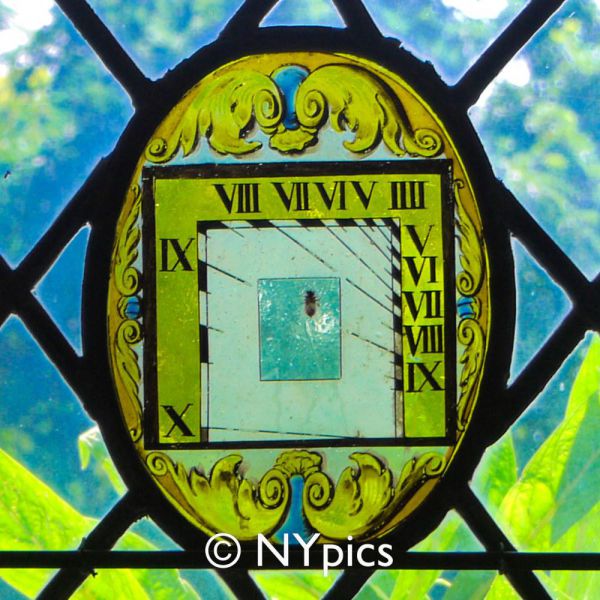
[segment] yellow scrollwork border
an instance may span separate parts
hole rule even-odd
[[[146,457],[146,463],[151,473],[156,476],[163,489],[175,489],[174,500],[186,506],[200,528],[209,533],[225,531],[242,541],[255,539],[259,533],[270,536],[281,526],[289,510],[291,494],[289,479],[296,474],[304,479],[303,510],[308,523],[327,540],[344,540],[350,535],[357,539],[372,537],[416,492],[424,482],[440,475],[446,467],[446,458],[438,453],[428,452],[407,462],[395,486],[391,470],[378,458],[370,453],[356,452],[350,455],[357,468],[346,467],[335,486],[322,469],[322,457],[318,453],[304,450],[282,452],[273,466],[256,484],[241,476],[239,468],[243,459],[241,455],[231,454],[217,461],[208,476],[193,467],[190,471],[162,452],[151,452]]]
[[[247,69],[236,70],[221,78],[201,83],[195,91],[194,96],[169,136],[153,138],[147,147],[146,159],[154,163],[166,163],[181,150],[184,157],[190,155],[204,138],[212,149],[222,154],[242,155],[254,152],[262,147],[261,142],[249,137],[254,126],[270,137],[270,147],[282,153],[298,153],[317,143],[319,130],[329,121],[331,128],[338,133],[349,131],[355,135],[353,141],[343,141],[344,147],[351,152],[361,154],[374,150],[381,141],[397,156],[434,157],[442,152],[442,140],[438,133],[428,128],[413,129],[403,108],[370,72],[360,67],[345,65],[325,65],[312,71],[299,86],[294,103],[297,127],[286,127],[284,123],[285,98],[271,77],[263,73]]]
[[[135,265],[139,255],[139,246],[141,239],[140,217],[141,205],[141,188],[137,185],[132,185],[125,202],[131,206],[119,231],[114,252],[114,266],[112,280],[116,292],[115,297],[116,305],[110,306],[108,311],[109,329],[114,331],[112,343],[110,348],[113,367],[113,373],[125,420],[128,425],[133,442],[140,441],[143,433],[142,420],[142,407],[139,398],[139,388],[141,377],[138,353],[136,347],[143,338],[141,325],[138,321],[127,316],[126,310],[129,299],[135,297],[141,290],[141,275]]]
[[[457,340],[465,347],[459,361],[463,366],[459,380],[459,396],[457,406],[457,421],[459,430],[462,431],[466,428],[473,410],[483,370],[485,347],[485,338],[484,327],[480,321],[481,315],[480,302],[477,296],[486,278],[486,269],[484,255],[484,241],[464,207],[460,197],[460,192],[464,187],[464,181],[456,180],[454,184],[456,215],[456,227],[460,252],[459,259],[463,270],[457,275],[456,282],[457,290],[463,297],[471,300],[472,315],[459,320],[457,331]]]

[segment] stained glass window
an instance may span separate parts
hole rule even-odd
[[[257,591],[268,597],[508,597],[546,593],[574,598],[593,593],[597,560],[597,455],[594,442],[598,426],[598,2],[212,2],[202,6],[158,1],[124,7],[121,2],[48,1],[0,3],[0,108],[4,135],[0,141],[0,465],[5,483],[1,497],[0,594],[4,597],[103,597],[120,590],[127,597],[243,597]],[[101,350],[90,343],[89,316],[102,305],[90,288],[82,296],[85,257],[88,283],[100,240],[111,240],[115,202],[106,200],[115,181],[131,178],[138,156],[112,148],[135,147],[136,128],[143,117],[161,122],[154,106],[176,106],[176,93],[199,54],[153,89],[148,78],[158,78],[224,31],[248,46],[246,55],[260,51],[249,32],[261,22],[264,28],[282,25],[344,27],[377,40],[379,32],[400,40],[419,60],[430,61],[449,86],[442,103],[468,113],[498,178],[493,197],[484,200],[511,235],[516,274],[516,336],[509,372],[498,374],[498,387],[506,374],[507,390],[492,390],[499,405],[470,435],[490,444],[470,484],[451,489],[451,507],[441,524],[412,550],[447,553],[395,555],[394,567],[401,570],[372,570],[349,567],[324,577],[320,572],[185,569],[191,565],[182,554],[150,566],[182,566],[182,569],[101,569],[99,578],[67,566],[52,574],[40,556],[11,554],[15,550],[171,550],[179,547],[147,517],[145,498],[127,489],[108,453],[95,420],[107,374],[96,368]],[[435,392],[446,364],[469,365],[468,342],[458,346],[458,357],[431,328],[439,370],[402,366],[381,357],[398,353],[408,357],[419,342],[410,329],[401,342],[394,332],[394,294],[404,297],[406,315],[412,314],[406,289],[394,289],[393,277],[388,301],[377,294],[394,257],[429,240],[445,258],[456,251],[456,274],[437,274],[442,292],[459,272],[465,254],[459,243],[426,239],[427,223],[404,217],[405,241],[386,212],[339,214],[301,225],[269,212],[268,222],[252,226],[253,196],[267,170],[245,174],[243,193],[222,177],[243,163],[216,132],[220,120],[205,130],[196,156],[183,157],[199,137],[181,138],[176,163],[162,168],[163,153],[170,150],[168,138],[140,171],[140,201],[152,212],[160,235],[161,211],[181,197],[200,204],[208,186],[220,195],[221,213],[208,219],[199,208],[188,239],[187,223],[181,223],[183,242],[167,229],[158,237],[156,293],[172,296],[166,312],[156,314],[163,357],[178,354],[184,310],[195,302],[194,335],[205,335],[213,360],[200,354],[188,363],[166,362],[178,368],[159,381],[145,417],[154,446],[258,441],[302,447],[302,440],[322,438],[321,447],[346,443],[340,440],[419,439],[424,452],[441,447],[452,431],[460,430],[460,371],[456,398]],[[366,210],[375,175],[397,198],[437,198],[443,221],[444,176],[418,170],[419,178],[406,173],[404,166],[384,176],[390,157],[346,118],[339,119],[346,150],[337,148],[335,128],[302,129],[289,109],[282,121],[286,131],[263,127],[252,140],[243,123],[233,141],[262,144],[257,161],[279,163],[299,150],[309,149],[308,162],[347,162],[348,144],[370,154],[342,197],[339,168],[323,165],[300,181],[292,169],[269,182],[274,197],[260,194],[263,207],[303,202],[302,185],[311,185],[324,205],[353,201]],[[394,388],[376,395],[387,400],[372,415],[362,403],[368,392],[343,369],[348,358],[368,347],[368,366],[395,380],[404,368],[402,395]],[[289,104],[309,72],[333,67],[297,52],[292,65],[259,63],[258,71],[268,73]],[[256,334],[239,353],[257,351],[258,377],[226,364],[229,349],[237,343],[232,314],[252,314]],[[128,293],[123,322],[144,323],[123,333],[127,348],[150,329],[145,296]],[[204,409],[160,401],[196,368],[198,392],[190,395],[211,399]],[[256,407],[231,404],[231,369],[239,384],[265,398],[264,418]],[[298,381],[315,399],[310,414],[300,407],[284,431],[276,400],[282,397],[289,406],[300,406]],[[298,532],[307,524],[293,519],[303,479],[290,477],[290,514],[276,534]],[[195,271],[192,287],[159,287],[171,273],[195,268],[206,271],[205,281]],[[445,298],[460,320],[473,319],[473,295]],[[411,403],[409,382],[430,383],[430,411]],[[349,451],[339,448],[327,455],[335,483],[346,465]],[[328,394],[344,394],[345,410],[334,417],[324,406]],[[408,90],[378,65],[383,90]],[[325,28],[304,31],[314,48],[332,34]],[[203,181],[199,163],[222,163],[222,172]],[[178,184],[164,169],[183,169],[189,178]],[[526,552],[561,553],[537,563]],[[371,112],[384,93],[380,90],[358,116]],[[228,206],[244,216],[225,226]],[[224,63],[216,48],[211,71]],[[279,265],[271,256],[294,263],[293,270]],[[350,55],[338,60],[337,69],[353,63]],[[286,341],[291,322],[296,346]],[[170,517],[156,519],[169,531]],[[144,377],[152,371],[139,357]],[[511,303],[511,286],[506,287],[506,307]],[[362,322],[351,310],[371,316]]]

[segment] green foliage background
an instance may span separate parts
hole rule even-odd
[[[497,174],[587,274],[594,277],[600,262],[600,95],[600,8],[595,0],[569,0],[517,58],[528,77],[517,86],[507,74],[498,78],[471,114]],[[133,111],[125,94],[59,11],[54,8],[52,24],[31,34],[26,44],[0,57],[0,253],[15,266],[86,178],[100,157],[110,152]],[[122,484],[92,424],[75,397],[17,318],[11,318],[0,330],[0,473],[4,482],[0,492],[0,548],[73,548],[122,493]],[[593,442],[599,428],[600,344],[587,342],[568,360],[541,397],[501,441],[488,451],[472,485],[520,550],[598,550],[598,453]],[[158,76],[214,37],[241,2],[234,0],[179,1],[153,0],[125,3],[115,0],[97,0],[91,3],[147,75]],[[495,19],[473,19],[437,0],[370,0],[365,3],[384,32],[399,39],[418,56],[431,62],[449,82],[455,81],[524,3],[510,0]],[[513,376],[525,364],[568,309],[569,301],[519,245],[515,244],[518,273],[518,329]],[[506,581],[492,573],[382,572],[373,577],[360,595],[365,598],[511,598]],[[121,589],[127,598],[197,598],[191,584],[207,598],[224,598],[226,591],[212,574],[181,573],[122,572],[103,573],[80,589],[81,598],[110,598],[109,589]],[[80,347],[80,284],[87,232],[81,231],[35,291],[76,349]],[[281,598],[320,597],[332,582],[310,573],[283,574],[257,573],[255,578],[269,596]],[[338,24],[338,19],[327,1],[287,1],[267,18],[268,24],[304,22]],[[596,574],[552,573],[542,575],[553,596],[576,599],[600,597]],[[421,549],[480,549],[457,515],[450,514],[442,527],[420,545]],[[0,597],[33,597],[49,573],[1,572]],[[151,548],[151,542],[165,548],[170,544],[152,525],[143,524],[121,542],[130,548]],[[0,1],[0,31],[11,24],[10,4]]]

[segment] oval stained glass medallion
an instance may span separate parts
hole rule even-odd
[[[206,534],[226,532],[246,541],[263,534],[277,541],[284,531],[319,532],[322,540],[369,539],[402,532],[407,545],[426,535],[443,513],[443,490],[456,477],[466,477],[483,451],[475,432],[492,413],[482,389],[495,387],[505,376],[513,324],[512,266],[505,233],[486,221],[485,196],[489,168],[473,133],[438,99],[376,62],[345,53],[296,51],[254,54],[227,63],[204,76],[184,94],[146,141],[122,204],[115,233],[108,286],[107,341],[118,410],[128,435],[119,435],[119,452],[128,447],[135,459],[118,460],[129,484],[154,486],[163,500],[160,509],[176,515],[177,527]],[[504,323],[491,323],[501,309]],[[490,345],[499,329],[501,342]]]

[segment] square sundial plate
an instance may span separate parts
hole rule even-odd
[[[178,166],[149,168],[145,171],[143,203],[144,273],[156,274],[145,290],[147,340],[144,366],[146,447],[347,445],[357,438],[379,445],[433,445],[447,442],[452,434],[456,389],[453,238],[443,232],[452,230],[451,174],[447,160],[415,160],[384,163],[293,165]]]

